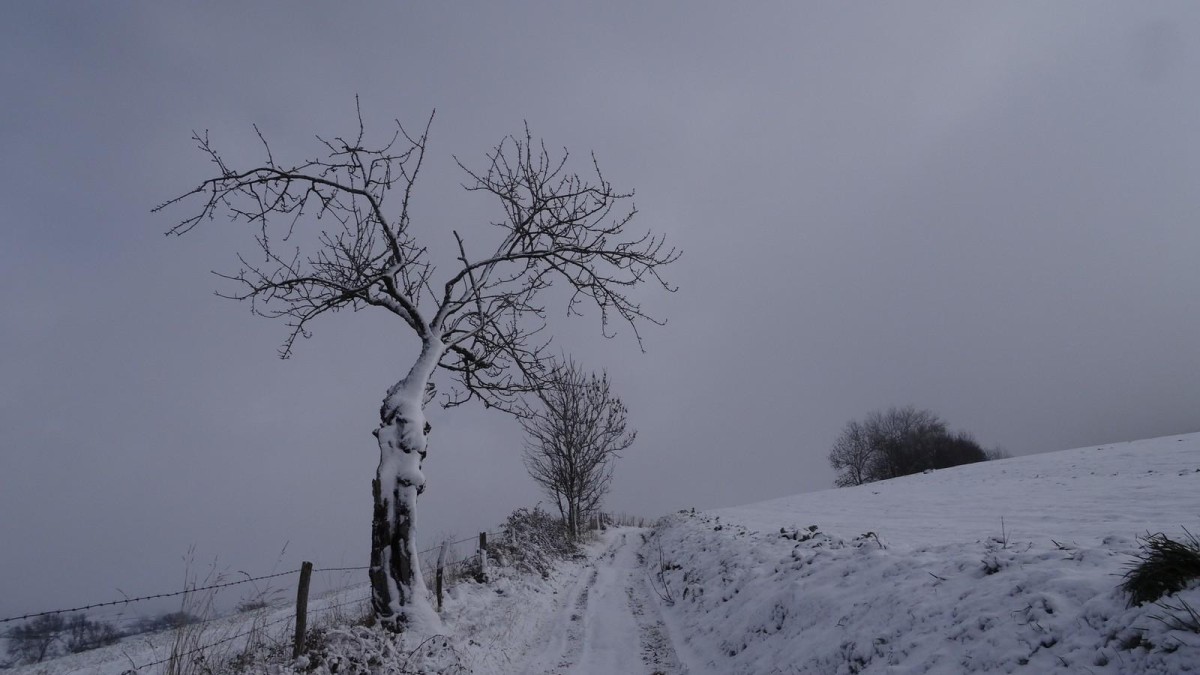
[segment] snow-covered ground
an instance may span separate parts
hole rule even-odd
[[[336,672],[356,672],[348,664],[391,664],[394,672],[470,672],[488,675],[594,673],[722,675],[733,673],[1200,673],[1200,634],[1172,629],[1162,621],[1169,609],[1153,605],[1130,608],[1118,584],[1137,550],[1139,534],[1200,532],[1200,433],[976,464],[857,487],[804,494],[735,508],[670,515],[653,530],[616,528],[602,534],[580,559],[562,563],[548,578],[495,566],[489,584],[463,582],[450,589],[436,640],[410,634],[395,642],[365,628],[343,625],[330,633],[325,654],[344,657]],[[142,639],[20,670],[24,673],[118,673],[170,653],[170,645]],[[248,674],[333,673],[330,664],[269,659],[265,646],[255,652]],[[285,645],[290,627],[285,608],[253,619],[279,633],[263,641]],[[245,633],[250,619],[232,617],[207,628],[209,637]],[[366,589],[352,589],[314,603],[315,608],[353,605]],[[1200,609],[1200,584],[1168,600]],[[241,654],[244,646],[232,640],[226,653]]]
[[[1160,619],[1165,609],[1153,605],[1131,608],[1117,587],[1138,546],[1137,536],[1157,532],[1182,536],[1182,527],[1200,533],[1200,434],[1072,450],[972,465],[862,486],[804,494],[736,508],[672,516],[660,527],[651,544],[662,549],[666,582],[676,602],[664,614],[709,671],[724,673],[970,673],[978,672],[1161,673],[1200,672],[1200,634],[1169,629]],[[1174,598],[1200,609],[1200,587],[1194,586]]]
[[[246,654],[271,649],[289,649],[294,633],[294,604],[286,601],[269,607],[243,613],[217,617],[173,630],[130,636],[113,645],[2,671],[7,675],[119,675],[127,674],[152,675],[168,672],[172,653],[182,654],[197,650],[183,659],[191,664],[176,671],[183,673],[204,673],[204,663],[219,663]],[[310,599],[308,610],[310,626],[318,627],[342,624],[362,616],[366,610],[369,587],[364,585],[346,588]],[[194,610],[196,606],[188,606],[184,609]]]
[[[502,579],[490,597],[460,598],[447,609],[444,619],[461,637],[459,648],[471,672],[490,675],[592,673],[686,673],[662,618],[640,554],[647,532],[636,528],[614,528],[606,532],[588,548],[586,560],[566,563],[546,582],[525,577]],[[482,587],[469,584],[458,588],[463,594],[478,595]]]

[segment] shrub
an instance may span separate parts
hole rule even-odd
[[[828,458],[832,467],[839,472],[834,485],[845,487],[986,460],[992,458],[967,432],[952,433],[939,417],[930,411],[907,406],[869,413],[863,422],[850,421],[836,440]]]
[[[235,608],[235,613],[248,613],[264,609],[270,606],[270,603],[264,598],[256,596],[256,597],[244,599],[239,601]]]
[[[6,635],[9,640],[8,650],[17,663],[35,663],[67,653],[77,653],[113,644],[121,640],[122,634],[112,623],[90,620],[81,614],[70,615],[52,614],[39,617],[23,625],[10,630]]]
[[[1172,540],[1163,533],[1150,534],[1141,540],[1141,550],[1136,556],[1138,560],[1130,565],[1130,569],[1126,572],[1121,588],[1130,595],[1129,606],[1158,601],[1161,597],[1181,591],[1192,581],[1200,578],[1200,540],[1185,528],[1183,541]]]
[[[546,577],[557,561],[571,557],[578,553],[578,546],[571,540],[568,529],[561,519],[539,509],[520,508],[511,513],[503,527],[503,535],[494,542],[489,542],[489,553],[506,564],[536,572]]]
[[[185,625],[199,622],[200,618],[184,612],[170,612],[152,617],[142,617],[136,620],[127,630],[127,634],[134,635],[134,634],[153,633],[175,629]]]
[[[646,528],[648,525],[647,518],[622,512],[614,514],[607,514],[603,513],[599,514],[599,521],[601,526],[628,527]]]
[[[66,619],[60,614],[48,614],[36,618],[20,626],[11,629],[6,635],[9,641],[8,650],[18,663],[37,663],[56,655],[55,647],[66,624]]]
[[[78,653],[114,644],[120,640],[123,634],[112,624],[107,622],[90,620],[82,615],[76,615],[67,620],[66,627],[66,650],[71,653]]]

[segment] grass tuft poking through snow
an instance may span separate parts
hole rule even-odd
[[[1177,593],[1200,578],[1200,541],[1185,528],[1185,536],[1178,541],[1170,538],[1163,533],[1151,534],[1141,540],[1141,550],[1137,555],[1138,560],[1131,565],[1122,587],[1130,596],[1130,605],[1137,605],[1158,600],[1165,595]]]

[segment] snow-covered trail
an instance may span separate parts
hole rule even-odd
[[[510,672],[552,675],[618,673],[657,675],[682,675],[690,672],[679,659],[648,582],[647,574],[639,558],[639,550],[643,543],[640,530],[627,528],[606,532],[601,551],[560,595],[562,599],[542,625],[539,642],[528,653],[527,659]]]

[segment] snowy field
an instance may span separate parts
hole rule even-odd
[[[674,515],[655,537],[669,569],[664,575],[675,601],[665,614],[702,662],[692,667],[716,673],[1173,673],[1200,672],[1200,634],[1172,630],[1154,617],[1165,612],[1154,605],[1129,609],[1117,586],[1138,547],[1137,536],[1157,532],[1182,536],[1182,527],[1200,533],[1200,433],[988,462],[857,487],[824,491],[704,513]],[[1194,585],[1177,597],[1200,609],[1200,589]]]
[[[210,672],[207,667],[250,653],[289,649],[294,635],[294,603],[283,602],[273,606],[239,614],[217,617],[177,629],[126,637],[113,645],[2,671],[7,675],[156,675],[169,672],[171,653],[184,653],[205,647],[182,661],[188,665],[175,672],[200,674]],[[308,606],[310,626],[318,627],[338,625],[359,617],[366,611],[369,588],[364,584],[311,598]]]
[[[706,675],[792,673],[1076,673],[1115,674],[1200,672],[1200,634],[1172,629],[1162,620],[1170,609],[1153,605],[1130,608],[1118,585],[1146,533],[1200,533],[1200,433],[983,463],[851,488],[823,491],[711,512],[682,512],[663,519],[655,529],[616,528],[602,534],[580,559],[566,562],[547,578],[497,567],[489,584],[461,583],[451,588],[434,640],[412,634],[393,644],[364,628],[342,625],[331,633],[329,654],[342,654],[342,666],[304,662],[290,664],[268,656],[270,644],[285,645],[291,627],[285,610],[253,617],[229,617],[208,628],[208,638],[242,634],[256,621],[270,630],[242,672],[264,674],[359,672],[346,664],[375,662],[372,672],[430,672],[504,674],[628,673]],[[14,671],[22,673],[114,675],[170,654],[170,644],[139,638],[112,647]],[[314,607],[354,606],[366,589],[354,589],[315,602]],[[1200,608],[1200,585],[1167,599]],[[245,652],[243,642],[223,645],[227,656]],[[137,672],[162,673],[160,665]]]

